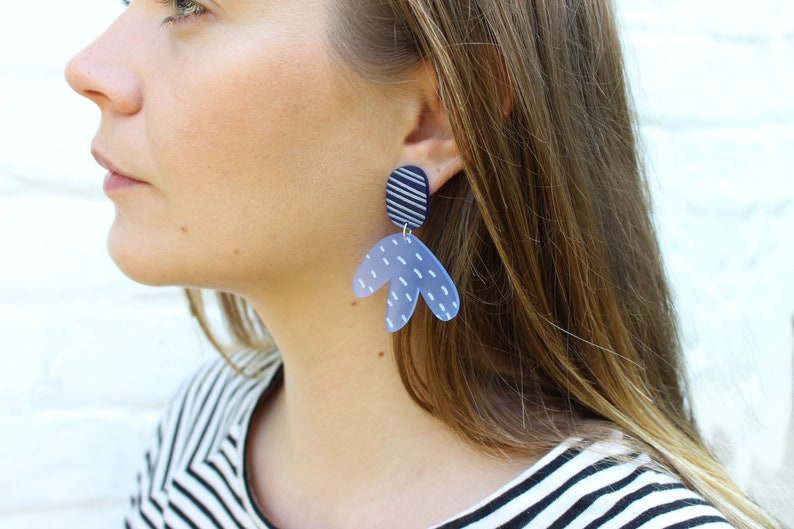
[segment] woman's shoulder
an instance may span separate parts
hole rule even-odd
[[[259,351],[255,350],[246,350],[226,357],[218,357],[206,362],[184,380],[167,405],[164,415],[165,419],[178,414],[183,420],[190,419],[194,420],[200,416],[206,416],[207,412],[224,413],[231,409],[238,408],[242,400],[258,400],[260,394],[268,389],[277,377],[281,367],[281,356],[276,350]]]
[[[179,389],[178,394],[190,389],[198,391],[212,387],[218,380],[226,385],[245,384],[251,381],[267,379],[281,366],[281,355],[276,349],[260,350],[247,349],[229,355],[225,357],[219,355],[207,361],[194,371],[184,380]]]
[[[247,423],[259,400],[278,381],[281,365],[280,355],[274,351],[244,351],[227,359],[220,358],[207,362],[185,380],[166,407],[137,478],[137,489],[133,496],[126,520],[127,527],[171,527],[170,521],[177,520],[176,525],[183,526],[179,508],[172,508],[175,503],[191,510],[220,494],[227,509],[244,510],[241,499],[244,495],[243,458]],[[213,516],[226,512],[222,505]],[[223,523],[212,526],[225,527],[233,525]]]
[[[640,528],[647,529],[704,527],[721,528],[731,527],[719,511],[657,463],[647,454],[616,438],[597,441],[570,438],[552,450],[510,484],[451,524],[440,526],[444,529],[504,526],[519,528]]]
[[[277,352],[248,350],[232,355],[228,359],[219,357],[207,362],[185,379],[168,403],[161,416],[157,437],[161,449],[166,444],[171,452],[179,454],[191,454],[196,457],[198,444],[204,447],[200,452],[211,451],[226,439],[241,437],[247,426],[247,422],[260,399],[280,376],[281,358]]]

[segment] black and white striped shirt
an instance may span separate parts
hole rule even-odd
[[[249,421],[261,397],[279,375],[281,363],[277,354],[248,353],[235,359],[259,373],[260,377],[248,378],[238,375],[220,359],[206,365],[181,387],[164,414],[152,447],[145,453],[145,460],[125,523],[127,528],[274,529],[255,506],[248,487],[244,461],[246,434]],[[661,528],[682,529],[696,527],[723,529],[731,527],[717,510],[675,478],[648,468],[649,458],[642,454],[632,454],[620,444],[599,442],[588,445],[579,442],[560,444],[513,481],[467,511],[440,525],[436,529],[551,528]]]

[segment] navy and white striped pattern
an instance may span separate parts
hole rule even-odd
[[[233,358],[238,365],[245,365],[248,373],[258,373],[258,378],[245,378],[234,372],[221,358],[206,365],[181,386],[162,417],[153,445],[145,454],[145,461],[137,479],[138,491],[133,496],[125,522],[125,528],[184,529],[188,528],[261,529],[268,527],[259,520],[249,494],[244,477],[245,434],[250,417],[261,395],[269,388],[279,372],[281,364],[279,354],[248,352]]]
[[[387,182],[386,197],[387,213],[392,222],[401,229],[406,228],[411,230],[416,229],[423,225],[427,220],[429,205],[429,187],[427,177],[423,170],[414,166],[402,166],[392,172]]]
[[[153,446],[147,453],[125,522],[127,529],[275,529],[256,508],[246,482],[244,453],[247,427],[261,396],[278,377],[281,363],[277,354],[248,353],[235,361],[261,373],[257,379],[241,377],[219,359],[207,365],[182,386],[164,414]],[[647,468],[649,458],[642,454],[630,454],[617,439],[613,442],[589,443],[571,441],[561,444],[513,481],[468,510],[439,525],[434,529],[683,529],[696,527],[723,529],[730,527],[718,511],[673,477]]]

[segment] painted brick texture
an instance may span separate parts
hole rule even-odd
[[[0,16],[0,492],[0,529],[93,528],[118,526],[142,451],[165,401],[189,372],[214,354],[191,322],[178,288],[155,289],[134,284],[117,271],[104,250],[104,238],[113,216],[113,206],[100,194],[102,172],[87,151],[99,117],[95,107],[71,92],[61,76],[65,61],[107,26],[122,8],[109,0],[9,2]],[[726,457],[736,478],[792,525],[794,518],[789,499],[794,496],[794,437],[791,433],[794,374],[794,244],[794,3],[784,0],[735,1],[620,0],[618,4],[647,155],[661,241],[679,304],[696,411],[704,433]]]

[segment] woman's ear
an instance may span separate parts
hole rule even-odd
[[[415,165],[423,169],[427,175],[431,194],[435,192],[464,168],[459,150],[451,131],[448,117],[441,104],[436,80],[431,68],[428,68],[419,80],[421,103],[414,127],[404,139],[401,159],[408,165]]]

